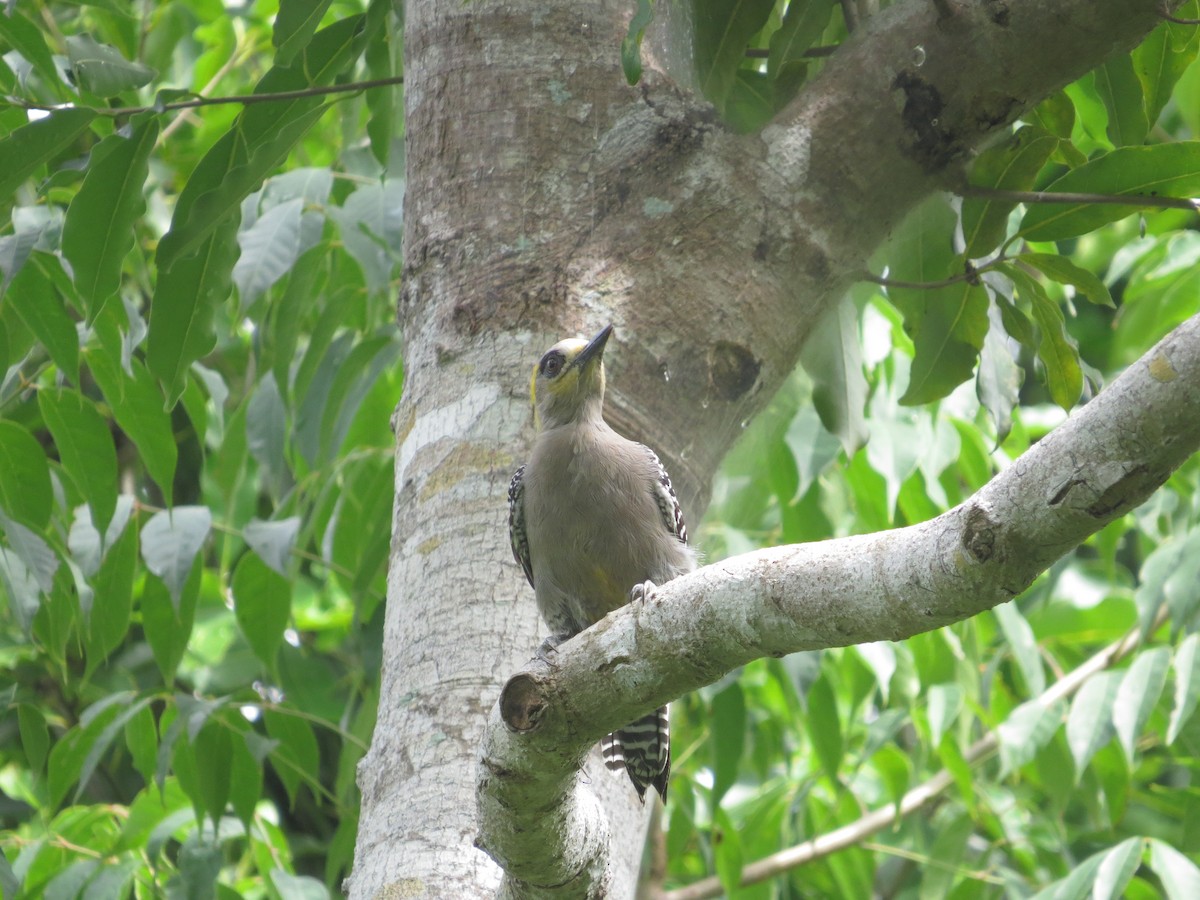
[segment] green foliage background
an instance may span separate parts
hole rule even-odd
[[[0,884],[6,897],[327,896],[349,869],[357,820],[354,770],[374,726],[392,490],[390,414],[402,388],[402,355],[393,322],[403,203],[403,117],[398,83],[327,94],[312,90],[401,75],[402,8],[388,1],[40,3],[0,10],[0,291],[0,791]],[[665,819],[668,888],[715,873],[730,896],[794,897],[1200,896],[1200,796],[1195,785],[1200,691],[1198,465],[1193,459],[1156,496],[1061,561],[1013,605],[916,639],[761,661],[675,705],[675,774]],[[1107,205],[1043,205],[937,196],[921,207],[869,265],[889,286],[865,280],[820,328],[799,370],[727,461],[699,539],[709,560],[761,546],[879,530],[927,519],[963,500],[1171,328],[1200,310],[1200,239],[1195,212]],[[969,168],[973,186],[1181,197],[1200,193],[1200,32],[1166,22],[1141,45],[1046,100]],[[698,82],[733,128],[756,130],[821,68],[824,50],[847,36],[840,5],[694,1],[690,14]],[[736,888],[744,864],[847,824],[939,777],[948,785],[935,802],[811,864],[752,888]],[[1068,698],[1043,698],[1111,643],[1132,634],[1124,653],[1103,660]],[[637,80],[641,32],[656,10],[643,0],[619,58]],[[269,102],[178,107],[194,98],[288,93]],[[1176,14],[1200,16],[1197,0]]]

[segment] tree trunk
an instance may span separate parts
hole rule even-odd
[[[691,522],[702,515],[712,473],[747,419],[763,407],[794,366],[805,336],[864,269],[868,256],[920,197],[954,182],[969,152],[1047,94],[1136,42],[1158,22],[1157,0],[972,3],[939,22],[939,4],[905,0],[866,23],[778,120],[759,134],[735,135],[650,60],[642,85],[629,88],[619,70],[619,48],[633,4],[601,0],[562,4],[517,0],[458,3],[409,0],[405,30],[408,175],[405,216],[405,283],[397,312],[406,341],[405,392],[396,413],[396,497],[380,709],[371,750],[359,767],[363,801],[351,896],[473,897],[495,895],[502,873],[486,854],[476,848],[476,761],[484,728],[505,679],[525,663],[539,642],[536,605],[507,547],[505,490],[529,443],[528,372],[542,351],[560,337],[616,323],[609,349],[609,421],[620,431],[655,447],[671,472]],[[611,825],[611,865],[587,890],[630,897],[645,823],[631,791],[622,792],[607,813],[628,817]],[[591,764],[587,776],[596,784],[620,785]]]

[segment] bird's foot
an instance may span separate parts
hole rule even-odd
[[[657,585],[653,582],[648,580],[634,586],[630,592],[630,601],[644,603],[653,598],[657,590]]]
[[[535,655],[537,659],[550,665],[554,665],[551,656],[557,653],[557,647],[570,638],[572,635],[568,633],[559,633],[547,637],[538,648]]]

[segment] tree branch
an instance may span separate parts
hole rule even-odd
[[[1074,192],[1034,191],[1009,190],[971,185],[962,185],[954,191],[961,196],[1023,203],[1113,205],[1121,205],[1139,207],[1168,208],[1200,211],[1200,199],[1147,195],[1116,195]]]
[[[749,864],[743,868],[741,886],[752,885],[859,843],[867,837],[894,823],[899,816],[907,816],[919,810],[953,785],[953,776],[945,768],[931,778],[906,792],[898,804],[891,803],[864,815],[854,822]],[[1103,649],[1044,691],[1036,700],[1047,707],[1072,696],[1093,676],[1110,668],[1123,659],[1141,642],[1142,634],[1140,626],[1135,626],[1124,637]],[[723,895],[724,888],[718,878],[712,876],[679,889],[660,893],[657,900],[702,900]],[[998,727],[972,744],[963,755],[965,765],[974,766],[992,755],[999,748]],[[1163,606],[1150,632],[1156,630],[1167,617]]]
[[[645,603],[624,607],[561,647],[553,665],[536,660],[507,682],[485,733],[478,779],[479,845],[504,867],[511,893],[523,896],[585,896],[603,864],[604,824],[591,790],[575,777],[580,761],[596,740],[646,711],[707,684],[755,658],[878,640],[898,640],[962,620],[1015,597],[1054,561],[1114,519],[1141,503],[1200,446],[1200,317],[1182,324],[1092,400],[964,503],[933,520],[893,531],[762,550],[715,563],[667,584]]]
[[[403,76],[391,77],[332,85],[316,86],[290,91],[237,96],[199,97],[187,100],[143,106],[106,108],[102,107],[87,107],[98,115],[114,117],[128,116],[150,111],[161,112],[180,110],[214,105],[235,104],[249,105],[285,101],[341,93],[354,93],[375,88],[403,84]],[[28,110],[56,111],[64,109],[81,108],[74,104],[45,104],[33,103],[14,98],[8,98],[11,105]]]

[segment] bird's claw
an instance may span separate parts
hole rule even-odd
[[[557,647],[570,638],[572,636],[567,633],[561,633],[552,635],[546,638],[538,648],[535,655],[538,660],[553,666],[554,664],[551,656],[557,653]]]
[[[635,602],[644,603],[653,598],[657,590],[657,585],[653,582],[648,580],[634,586],[630,592],[630,601]]]

